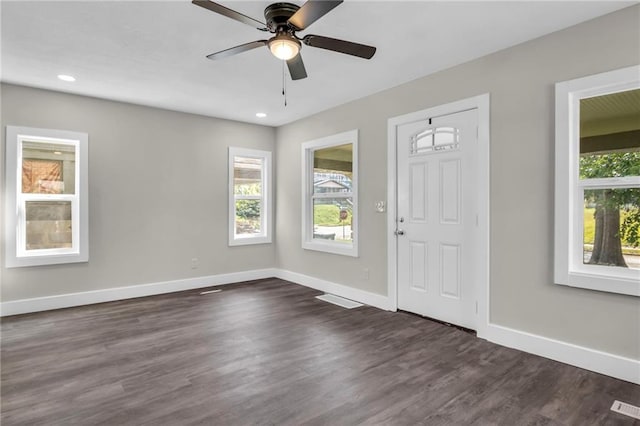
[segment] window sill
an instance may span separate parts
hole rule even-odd
[[[568,278],[566,283],[556,283],[573,287],[634,296],[640,296],[640,272],[638,272],[637,277],[614,277],[609,275],[593,273],[577,272],[573,271],[568,274]]]
[[[73,254],[62,254],[38,255],[15,257],[6,256],[5,268],[25,267],[51,265],[73,263],[79,263],[88,262],[88,253],[79,254],[75,253]]]
[[[357,248],[352,244],[344,244],[338,243],[322,242],[314,240],[315,241],[307,241],[302,243],[303,249],[308,250],[324,252],[339,255],[354,257],[358,257],[358,253]]]
[[[269,237],[246,237],[244,238],[237,238],[229,241],[229,246],[240,246],[251,245],[264,244],[268,244],[272,243],[272,239]]]

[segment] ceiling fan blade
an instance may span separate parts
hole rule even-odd
[[[209,0],[193,0],[192,3],[199,6],[222,15],[235,20],[251,26],[260,30],[267,31],[266,24],[263,23],[245,15]]]
[[[287,61],[287,64],[292,80],[298,80],[306,78],[307,76],[306,70],[300,53],[293,58]]]
[[[343,2],[343,0],[309,0],[287,20],[288,24],[298,30],[303,30],[337,6]]]
[[[306,35],[302,40],[305,45],[329,50],[360,57],[367,59],[371,59],[376,52],[376,48],[374,47],[356,43],[317,35]]]
[[[247,43],[207,55],[207,58],[213,60],[218,60],[250,50],[260,47],[268,45],[268,40],[260,40],[248,43]]]

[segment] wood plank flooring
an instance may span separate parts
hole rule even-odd
[[[303,425],[640,425],[639,421],[609,411],[614,398],[640,406],[639,386],[489,343],[463,331],[406,313],[391,313],[368,307],[347,310],[313,298],[320,292],[276,279],[221,286],[222,292],[201,296],[199,290],[5,318],[1,330],[1,425]]]

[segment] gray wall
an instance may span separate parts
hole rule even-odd
[[[488,92],[491,96],[491,305],[490,316],[493,323],[640,360],[640,303],[638,298],[570,288],[553,284],[554,108],[554,83],[640,63],[640,7],[635,6],[485,57],[278,128],[277,164],[287,166],[278,168],[277,217],[279,267],[380,294],[386,294],[386,217],[374,211],[374,201],[386,199],[386,155],[388,118]],[[355,128],[360,129],[360,257],[356,259],[300,249],[300,182],[289,176],[300,176],[300,143]],[[362,268],[370,268],[370,280],[362,280]]]
[[[1,301],[45,296],[273,267],[276,262],[274,244],[228,248],[227,243],[227,147],[237,146],[274,151],[276,131],[272,128],[17,86],[2,84],[2,153],[4,153],[5,125],[12,125],[80,131],[89,133],[90,259],[88,263],[20,268],[2,269]],[[200,259],[199,269],[190,269],[193,256]],[[4,177],[4,160],[1,172]]]

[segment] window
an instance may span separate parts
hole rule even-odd
[[[303,180],[303,219],[302,248],[358,257],[357,232],[357,147],[358,131],[354,130],[302,144]]]
[[[271,152],[238,148],[230,147],[229,152],[229,246],[266,243],[271,243],[272,239],[271,188]]]
[[[88,150],[88,134],[75,132],[7,126],[6,135],[7,150],[6,179],[6,267],[16,267],[81,262],[88,262]]]
[[[556,201],[555,283],[603,291],[640,296],[640,67],[636,66],[556,84]]]
[[[432,153],[441,151],[458,150],[459,148],[459,129],[451,127],[437,127],[435,128],[429,128],[411,136],[410,141],[410,155],[415,155],[419,154]]]

